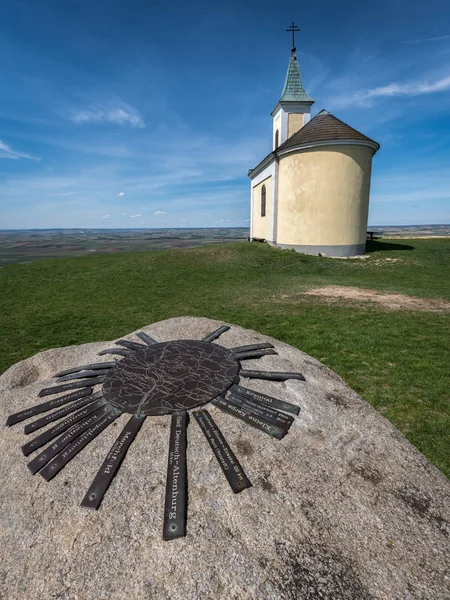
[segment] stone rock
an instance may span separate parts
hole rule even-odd
[[[170,416],[147,418],[98,511],[87,511],[78,506],[108,451],[128,417],[124,414],[79,454],[50,483],[30,474],[20,448],[27,440],[21,424],[1,430],[0,495],[0,596],[5,599],[47,600],[56,599],[104,600],[157,599],[234,599],[257,598],[280,599],[413,599],[442,600],[450,598],[450,482],[382,416],[370,407],[332,371],[299,350],[257,333],[234,325],[214,343],[229,347],[264,341],[271,341],[280,355],[245,361],[246,368],[303,372],[307,382],[292,380],[282,383],[246,379],[243,385],[300,405],[301,413],[283,440],[278,441],[209,405],[209,410],[238,457],[254,487],[234,496],[197,423],[192,418],[188,430],[189,503],[187,537],[168,542],[161,540]],[[44,351],[13,366],[0,378],[1,418],[38,403],[37,392],[55,382],[50,377],[59,370],[100,360],[96,353],[112,345],[110,341]],[[223,323],[208,319],[180,317],[150,325],[142,329],[157,340],[200,339]],[[131,333],[126,339],[137,340]]]

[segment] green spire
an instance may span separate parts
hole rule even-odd
[[[295,48],[291,49],[291,55],[288,69],[283,90],[279,101],[281,102],[285,101],[294,102],[314,102],[307,94],[303,86],[298,64]]]

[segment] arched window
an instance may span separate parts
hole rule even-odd
[[[275,133],[275,140],[274,149],[277,149],[279,145],[279,130],[277,129]]]
[[[263,185],[261,191],[261,217],[265,217],[266,213],[266,189],[265,185]]]

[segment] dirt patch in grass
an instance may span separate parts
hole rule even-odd
[[[384,266],[394,264],[400,262],[402,262],[400,258],[391,258],[387,257],[389,258],[380,258],[372,260],[372,264],[374,264]]]
[[[332,285],[323,287],[311,289],[303,294],[307,296],[315,296],[323,298],[332,303],[340,303],[347,301],[370,302],[391,310],[412,310],[417,311],[450,312],[450,302],[440,299],[426,299],[409,296],[402,294],[390,294],[380,293],[373,290],[357,288],[358,287],[336,286]]]

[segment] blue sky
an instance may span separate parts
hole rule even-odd
[[[450,223],[450,1],[431,0],[425,4],[408,0],[285,2],[248,1],[202,2],[119,0],[3,0],[0,5],[0,228],[101,227],[179,227],[248,226],[249,213],[249,181],[246,175],[271,149],[271,112],[281,92],[290,54],[290,36],[285,31],[293,19],[302,29],[296,40],[300,67],[306,91],[314,98],[313,116],[323,108],[382,144],[373,164],[370,223],[374,225]]]

